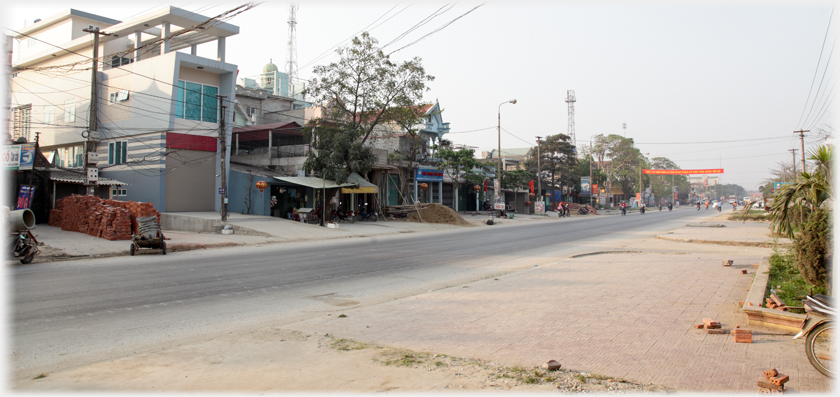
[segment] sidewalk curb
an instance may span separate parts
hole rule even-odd
[[[769,258],[764,258],[755,273],[754,280],[745,300],[742,310],[747,316],[748,320],[748,324],[752,324],[769,327],[778,328],[788,331],[798,331],[807,317],[806,315],[761,307],[763,305],[765,293],[769,279]],[[750,306],[747,305],[748,302],[753,304]]]
[[[784,244],[768,242],[749,242],[727,241],[704,240],[690,239],[671,238],[658,235],[654,238],[658,239],[670,241],[691,243],[710,244],[733,246],[745,246],[769,248],[773,248],[774,246],[783,247],[789,246],[789,244]]]
[[[568,258],[576,258],[605,254],[609,254],[632,253],[645,253],[642,251],[628,251],[613,250],[609,251],[598,251],[580,254],[573,255]]]

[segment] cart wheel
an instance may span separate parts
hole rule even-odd
[[[135,245],[133,243],[130,245],[130,249],[129,252],[131,256],[134,256],[135,252]]]
[[[163,240],[161,243],[162,254],[165,255],[166,255],[166,244]]]
[[[28,248],[27,247],[26,252],[22,258],[20,260],[21,264],[27,264],[31,263],[34,258],[35,254],[33,249],[32,248]]]

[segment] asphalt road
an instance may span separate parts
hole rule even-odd
[[[379,303],[523,269],[575,254],[620,247],[633,238],[649,237],[699,219],[715,216],[717,212],[684,208],[673,212],[653,210],[644,215],[579,217],[548,222],[536,222],[461,229],[430,234],[403,234],[381,238],[363,238],[315,243],[270,245],[172,253],[166,256],[136,256],[41,264],[10,268],[11,367],[13,379],[29,379],[41,373],[49,373],[142,352],[148,352],[260,324],[287,324],[314,316],[337,315],[348,308]]]

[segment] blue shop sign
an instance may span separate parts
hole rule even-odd
[[[443,180],[444,171],[435,169],[418,169],[417,172],[416,180],[419,181],[438,182],[442,182]]]

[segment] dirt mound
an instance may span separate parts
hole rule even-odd
[[[415,222],[421,222],[421,218],[423,223],[434,223],[447,224],[459,226],[472,226],[472,224],[464,219],[456,212],[452,209],[441,204],[433,203],[429,204],[421,204],[418,216],[418,212],[414,212],[408,217],[408,221]]]

